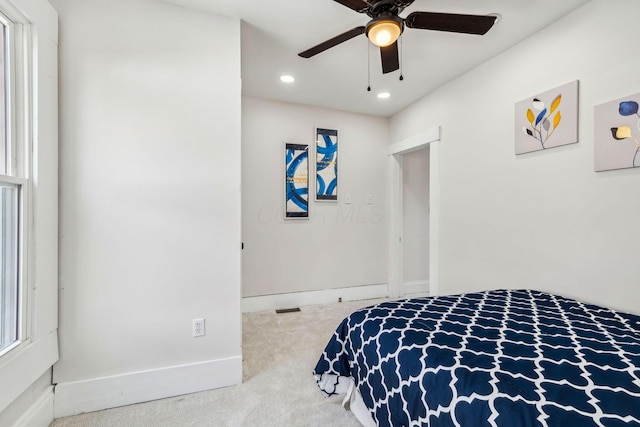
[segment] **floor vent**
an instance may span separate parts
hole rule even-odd
[[[276,312],[277,314],[290,313],[295,312],[299,312],[301,311],[300,308],[296,307],[295,308],[277,309]]]

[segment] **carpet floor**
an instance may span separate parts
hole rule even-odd
[[[321,353],[333,332],[343,318],[356,309],[373,304],[380,300],[369,300],[321,305],[303,306],[300,312],[277,314],[273,311],[268,311],[243,314],[243,383],[236,386],[186,395],[57,419],[49,427],[154,427],[213,426],[220,427],[253,426],[304,427],[326,426],[355,427],[361,426],[354,415],[341,406],[341,397],[325,398],[316,385],[312,372]]]

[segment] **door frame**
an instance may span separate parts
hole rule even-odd
[[[402,201],[403,179],[403,167],[402,156],[408,153],[430,147],[429,196],[429,295],[438,295],[438,268],[439,214],[440,192],[438,160],[438,155],[440,136],[440,126],[436,126],[423,133],[392,144],[388,150],[390,182],[390,210],[389,233],[389,277],[388,290],[390,298],[398,298],[402,296],[402,279],[403,245],[402,241],[403,229],[403,205]]]

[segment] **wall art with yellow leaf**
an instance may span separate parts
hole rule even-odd
[[[630,168],[640,168],[640,114],[639,110],[640,100],[640,93],[599,105],[594,107],[594,167],[596,171]]]
[[[519,102],[515,106],[515,154],[521,154],[578,142],[578,81],[574,81],[564,85],[533,96]]]

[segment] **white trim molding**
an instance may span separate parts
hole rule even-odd
[[[385,298],[389,296],[387,283],[371,285],[340,288],[324,290],[299,292],[260,296],[242,298],[242,312],[251,312],[271,310],[291,308],[307,305],[324,304],[333,302],[344,301],[354,301],[381,298]]]
[[[47,0],[0,0],[0,9],[15,25],[14,42],[21,44],[13,47],[23,56],[21,66],[13,70],[21,89],[15,93],[23,98],[17,106],[24,117],[19,127],[24,139],[21,149],[23,159],[16,159],[22,168],[22,178],[29,178],[29,184],[24,184],[27,203],[23,205],[25,232],[21,246],[25,249],[23,263],[22,303],[20,308],[23,314],[19,344],[3,354],[0,359],[0,418],[7,419],[19,410],[21,416],[17,425],[48,425],[52,416],[52,387],[47,387],[40,395],[42,376],[50,385],[50,369],[58,358],[58,176],[58,14]]]
[[[2,375],[2,387],[0,387],[0,412],[6,408],[45,373],[55,362],[58,358],[58,341],[57,330],[55,330],[36,341],[30,343],[24,347],[15,349],[12,353],[5,356],[0,365],[0,372]]]
[[[440,140],[440,126],[436,126],[428,130],[428,131],[403,140],[393,144],[389,147],[388,154],[391,155],[405,154],[423,148],[429,144]]]
[[[99,378],[57,384],[55,388],[54,409],[54,417],[58,418],[149,401],[240,384],[242,380],[242,356],[213,360],[202,362]]]
[[[48,426],[53,421],[54,405],[54,401],[53,386],[50,386],[44,391],[34,404],[30,406],[28,410],[16,421],[13,427],[23,427]]]
[[[402,215],[402,155],[422,149],[428,146],[430,150],[429,199],[429,295],[438,295],[438,250],[439,228],[440,191],[438,158],[439,154],[438,143],[441,137],[441,126],[435,126],[425,132],[400,141],[389,146],[388,152],[389,160],[390,205],[389,240],[389,293],[391,298],[397,298],[403,293],[402,272],[402,246],[401,237],[403,232]]]
[[[430,144],[430,180],[429,199],[430,199],[429,220],[429,294],[434,296],[439,294],[439,225],[440,203],[439,159],[439,144]]]

